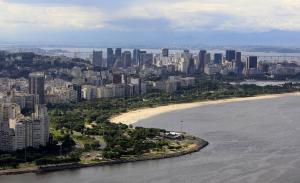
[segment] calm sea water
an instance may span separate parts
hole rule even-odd
[[[7,176],[0,177],[0,183],[120,183],[222,183],[226,182],[235,183],[300,183],[300,112],[300,96],[289,96],[280,98],[222,104],[207,106],[167,113],[143,121],[137,124],[141,126],[165,128],[171,130],[183,130],[195,135],[201,137],[210,142],[210,145],[201,151],[193,154],[176,158],[143,162],[131,163],[120,165],[97,167],[75,170],[71,170],[38,175],[34,174]],[[181,127],[180,120],[184,121]]]

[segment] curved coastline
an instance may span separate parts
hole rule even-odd
[[[214,105],[228,103],[247,101],[257,100],[270,99],[288,96],[300,96],[300,92],[294,92],[292,93],[261,95],[250,97],[236,98],[232,98],[216,100],[211,100],[195,102],[187,103],[172,104],[158,107],[148,108],[139,109],[131,111],[115,116],[110,119],[112,123],[123,123],[128,125],[133,124],[142,120],[149,118],[168,112],[193,108],[210,105]],[[112,160],[96,163],[85,164],[81,163],[77,163],[63,164],[47,166],[41,168],[37,167],[26,168],[22,169],[16,169],[0,170],[0,176],[5,175],[10,175],[30,173],[41,173],[46,172],[59,171],[71,169],[76,169],[89,167],[100,166],[112,165],[126,163],[141,161],[154,160],[170,158],[177,157],[193,153],[199,151],[205,147],[210,143],[200,138],[192,136],[196,142],[194,147],[177,152],[173,152],[168,154],[161,154],[153,157],[149,157],[144,156],[140,157],[136,157],[129,159],[124,159]]]
[[[124,159],[110,160],[97,163],[91,163],[87,164],[79,163],[72,163],[53,165],[46,166],[40,167],[36,167],[21,169],[12,169],[4,170],[0,171],[0,176],[7,175],[13,175],[31,173],[41,173],[59,171],[74,169],[78,169],[83,168],[99,166],[113,165],[127,163],[131,163],[141,161],[155,160],[171,158],[187,155],[199,151],[208,145],[209,143],[206,141],[197,137],[191,136],[189,136],[194,142],[193,146],[187,149],[184,149],[178,152],[174,152],[165,154],[161,154],[154,156],[146,156],[134,157],[130,159]]]
[[[128,125],[134,124],[142,120],[156,116],[164,113],[171,112],[179,110],[183,110],[193,108],[210,105],[215,105],[219,104],[230,103],[248,101],[257,100],[270,99],[288,96],[300,96],[300,92],[294,92],[290,93],[276,94],[260,95],[248,97],[235,98],[221,99],[213,100],[197,101],[188,103],[184,103],[172,104],[161,106],[150,108],[152,107],[129,111],[115,116],[110,119],[111,122],[116,123],[122,123]]]

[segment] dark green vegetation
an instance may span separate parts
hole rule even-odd
[[[169,104],[221,99],[236,97],[248,97],[263,94],[270,94],[291,92],[299,90],[299,86],[291,83],[280,86],[268,86],[262,87],[254,85],[232,85],[218,81],[203,79],[198,79],[195,88],[183,89],[173,94],[156,91],[153,91],[147,95],[129,98],[100,99],[91,101],[85,101],[78,103],[54,105],[49,105],[49,114],[51,119],[52,137],[51,143],[47,147],[43,147],[38,150],[28,148],[26,152],[26,162],[31,162],[36,165],[55,164],[81,161],[87,163],[98,161],[102,159],[116,159],[123,157],[137,156],[154,151],[163,152],[167,149],[177,149],[181,146],[174,146],[173,141],[167,140],[164,137],[165,130],[143,128],[139,127],[135,128],[122,124],[114,124],[109,122],[110,117],[127,111],[145,107],[152,107]],[[25,161],[25,150],[10,154],[0,153],[0,166],[6,168],[16,167]]]
[[[236,97],[248,97],[263,94],[270,94],[291,92],[299,90],[297,85],[290,84],[286,84],[282,86],[268,86],[262,87],[255,85],[232,85],[216,81],[204,80],[198,81],[197,87],[190,89],[183,89],[176,93],[153,92],[145,96],[126,98],[101,99],[73,104],[69,104],[49,105],[52,127],[57,130],[63,128],[73,130],[84,134],[86,133],[90,133],[91,130],[85,130],[85,124],[106,124],[106,126],[114,125],[109,123],[109,118],[113,116],[127,111],[145,107],[152,107],[169,104],[191,102],[197,101],[212,100]]]
[[[106,125],[105,126],[111,129],[104,131],[104,139],[107,143],[107,147],[104,148],[103,153],[104,158],[112,159],[119,158],[125,155],[140,155],[145,153],[150,152],[150,150],[155,148],[160,149],[164,146],[168,145],[168,142],[162,139],[153,140],[153,138],[161,136],[161,132],[164,132],[164,130],[157,129],[153,129],[141,128],[141,127],[133,129],[127,129],[126,125]]]
[[[59,139],[54,140],[45,147],[41,147],[38,149],[29,148],[22,150],[16,151],[18,152],[10,153],[0,152],[0,169],[3,168],[17,168],[21,162],[22,163],[26,162],[29,163],[35,163],[39,165],[45,162],[55,162],[66,163],[72,161],[72,162],[80,160],[78,151],[73,151],[73,148],[75,144],[75,142],[71,137],[69,134],[64,134]],[[62,145],[58,145],[58,140],[61,144]]]
[[[236,97],[248,97],[260,94],[268,94],[283,93],[297,91],[299,86],[291,83],[280,86],[268,86],[262,87],[255,85],[231,85],[227,83],[203,79],[199,79],[197,82],[197,86],[191,89],[182,89],[181,91],[171,94],[162,92],[154,91],[147,95],[138,97],[128,98],[100,99],[91,101],[87,101],[75,104],[68,104],[49,106],[51,119],[52,128],[55,130],[65,129],[71,132],[75,131],[86,137],[97,136],[102,136],[107,145],[103,150],[103,158],[118,158],[124,155],[137,155],[148,151],[153,148],[160,148],[167,144],[165,141],[161,140],[153,142],[147,140],[155,137],[159,137],[159,132],[163,132],[164,130],[139,128],[132,129],[125,125],[121,124],[113,124],[109,122],[109,118],[113,116],[127,111],[145,107],[152,107],[169,104],[199,101],[222,99]],[[96,150],[99,147],[94,143],[88,143],[87,148]],[[85,127],[89,124],[89,128]]]

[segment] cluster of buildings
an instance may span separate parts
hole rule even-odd
[[[270,76],[275,77],[281,77],[293,75],[296,75],[300,73],[300,68],[297,64],[291,63],[277,63],[279,64],[274,64],[269,66],[268,69],[268,73],[269,71]]]
[[[250,56],[242,55],[242,51],[230,50],[226,50],[225,53],[217,52],[212,53],[205,50],[201,50],[198,52],[187,50],[183,50],[183,52],[170,53],[169,49],[165,48],[161,49],[161,53],[157,54],[147,52],[139,49],[127,50],[122,52],[122,48],[117,48],[114,50],[111,48],[107,48],[106,55],[104,51],[94,51],[91,62],[93,66],[100,68],[111,69],[114,71],[123,71],[129,73],[134,73],[138,68],[139,75],[141,76],[149,74],[162,75],[180,73],[190,75],[202,73],[208,75],[220,74],[225,75],[234,74],[238,76],[263,76],[267,74],[276,76],[299,73],[299,66],[289,66],[282,64],[266,62],[259,62],[259,58],[256,56]],[[267,63],[270,67],[266,69],[265,64]]]
[[[46,73],[46,79],[35,73],[30,76],[29,80],[25,79],[14,79],[0,78],[2,84],[0,86],[0,97],[9,99],[23,108],[34,109],[34,105],[38,100],[42,103],[60,103],[77,102],[83,99],[88,100],[100,98],[129,97],[146,94],[154,90],[158,90],[171,93],[184,88],[195,86],[195,80],[194,75],[201,74],[211,75],[213,76],[217,74],[226,75],[233,74],[237,76],[264,76],[273,77],[300,73],[300,68],[298,65],[271,63],[260,63],[257,56],[243,56],[242,52],[234,50],[227,50],[223,53],[201,50],[198,52],[187,50],[180,52],[171,52],[166,48],[161,49],[161,53],[151,53],[139,49],[127,50],[107,48],[106,51],[93,51],[90,62],[92,63],[84,67],[77,65],[71,68],[59,68],[55,67],[45,71]],[[44,86],[44,90],[34,86]],[[38,93],[38,98],[35,97],[34,93]],[[34,87],[37,91],[32,91]],[[63,75],[67,77],[59,77]]]
[[[183,88],[188,88],[195,87],[195,79],[196,78],[192,77],[170,76],[167,80],[151,81],[146,81],[139,78],[130,77],[128,78],[124,75],[115,75],[114,78],[113,83],[101,86],[89,85],[82,85],[82,98],[87,100],[91,100],[97,98],[103,98],[126,97],[131,97],[140,95],[144,95],[151,91],[156,90],[172,93],[177,91]]]
[[[44,79],[45,77],[43,73],[32,73],[29,77],[29,85],[27,93],[19,93],[15,95],[15,90],[9,90],[6,95],[2,95],[0,99],[0,151],[4,151],[7,152],[12,151],[21,150],[28,147],[38,148],[47,144],[49,140],[49,122],[47,108],[45,105],[44,84]],[[31,115],[27,116],[23,115],[24,110],[32,111]],[[17,89],[21,90],[20,88]]]
[[[93,51],[90,63],[72,62],[66,57],[59,57],[60,64],[57,64],[57,57],[35,57],[34,54],[21,54],[7,57],[5,54],[0,54],[0,58],[6,62],[16,63],[15,61],[25,62],[29,60],[34,63],[43,60],[43,63],[49,63],[54,66],[43,70],[43,72],[34,72],[29,75],[28,79],[22,78],[13,79],[5,77],[0,79],[0,151],[13,151],[30,147],[38,148],[40,146],[45,146],[49,139],[49,121],[47,111],[45,104],[51,104],[75,102],[100,98],[129,97],[144,95],[152,91],[161,91],[171,93],[183,89],[196,87],[195,75],[199,74],[214,75],[218,74],[225,75],[234,74],[238,76],[259,76],[266,75],[271,77],[300,74],[300,67],[294,63],[260,63],[257,56],[242,56],[241,51],[231,50],[226,50],[225,54],[221,53],[211,53],[205,50],[201,50],[198,52],[187,50],[180,52],[170,53],[169,49],[163,48],[160,53],[155,54],[139,49],[127,50],[107,48],[106,52],[102,51]],[[5,70],[0,73],[5,76]],[[68,67],[60,67],[58,66],[68,65]],[[28,117],[28,111],[31,113]],[[25,117],[23,113],[27,114]]]
[[[123,53],[121,48],[117,48],[114,50],[111,48],[107,48],[106,55],[106,59],[104,56],[103,51],[94,51],[93,53],[92,62],[93,66],[104,68],[119,70],[122,70],[130,68],[137,68],[141,69],[148,71],[152,68],[152,70],[160,70],[159,73],[171,73],[180,72],[186,74],[191,75],[195,73],[204,73],[210,75],[220,73],[225,75],[232,72],[238,75],[247,74],[258,73],[258,57],[254,56],[249,56],[243,63],[242,58],[242,53],[234,50],[226,50],[225,56],[221,53],[214,53],[213,55],[205,50],[200,50],[197,54],[193,53],[188,50],[185,50],[181,53],[170,54],[169,49],[165,48],[162,49],[160,54],[146,53],[148,52],[137,49],[135,49],[131,52],[132,51],[124,51]]]
[[[8,103],[14,103],[18,105],[23,109],[34,111],[36,104],[52,104],[63,103],[78,102],[82,100],[88,100],[104,98],[127,97],[132,97],[146,94],[152,91],[162,91],[170,93],[175,92],[183,88],[188,88],[195,87],[195,77],[189,76],[189,77],[177,75],[171,76],[153,81],[148,79],[143,76],[136,75],[130,75],[125,72],[115,72],[86,70],[85,72],[75,67],[69,71],[75,78],[71,81],[67,81],[62,79],[45,76],[44,73],[33,73],[29,75],[29,79],[19,78],[21,79],[14,79],[0,78],[3,82],[0,86],[0,101]]]

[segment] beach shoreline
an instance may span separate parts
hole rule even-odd
[[[172,104],[155,107],[151,107],[139,109],[134,110],[123,113],[110,118],[111,123],[122,123],[128,125],[134,124],[143,120],[165,113],[181,110],[189,109],[204,106],[210,105],[214,105],[239,102],[257,100],[270,99],[288,96],[300,96],[300,92],[291,92],[293,93],[274,94],[260,95],[248,97],[232,98],[222,99],[212,100],[198,101],[187,103]]]

